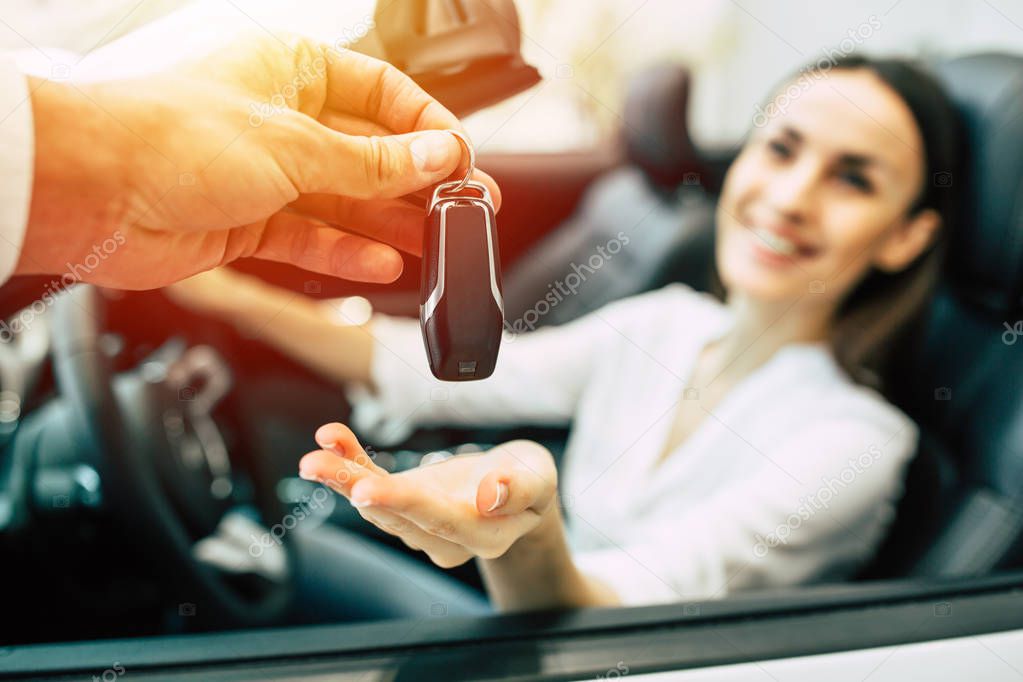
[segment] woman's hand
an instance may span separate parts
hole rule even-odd
[[[482,454],[462,455],[397,474],[389,474],[372,462],[350,429],[338,422],[320,427],[315,439],[322,449],[305,455],[299,464],[302,478],[320,481],[346,497],[364,518],[382,530],[400,538],[408,547],[425,552],[435,564],[443,568],[458,566],[471,558],[495,559],[505,554],[514,543],[538,527],[547,514],[556,511],[557,472],[550,452],[537,443],[522,440],[505,443]]]
[[[400,198],[450,177],[462,164],[463,150],[453,136],[439,129],[462,129],[456,117],[391,65],[348,50],[336,50],[296,36],[285,41],[262,35],[240,41],[206,57],[145,78],[91,83],[61,83],[30,79],[35,133],[35,165],[28,227],[16,274],[69,272],[74,278],[106,286],[130,289],[158,287],[246,256],[290,263],[311,271],[358,281],[389,282],[401,275],[402,259],[394,247],[415,254],[421,253],[423,209]],[[496,184],[481,173],[494,197],[499,202]]]

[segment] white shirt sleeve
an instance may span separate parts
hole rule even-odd
[[[915,452],[918,429],[906,418],[889,418],[893,409],[874,419],[858,415],[815,423],[764,454],[768,458],[756,475],[716,492],[707,502],[681,518],[661,519],[636,529],[636,541],[621,546],[578,552],[573,557],[579,570],[611,587],[626,606],[721,598],[736,590],[792,585],[838,579],[871,555],[894,515],[895,504],[901,495],[905,467]]]
[[[503,339],[494,373],[487,379],[470,382],[445,382],[435,379],[430,371],[418,320],[377,314],[372,320],[370,330],[375,339],[371,376],[378,393],[374,394],[360,384],[347,387],[346,395],[353,405],[352,426],[356,432],[384,445],[400,442],[421,425],[567,425],[573,417],[586,383],[601,353],[618,335],[614,328],[624,324],[623,318],[633,314],[636,298],[613,302],[593,313],[563,325],[547,327]]]
[[[20,256],[27,224],[32,185],[34,146],[32,110],[27,80],[11,58],[0,54],[0,284],[6,282],[12,274]]]

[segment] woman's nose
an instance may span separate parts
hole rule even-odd
[[[818,175],[817,169],[810,163],[798,163],[774,174],[765,185],[765,199],[774,211],[791,221],[798,222],[803,221],[811,210],[813,202],[814,190]]]

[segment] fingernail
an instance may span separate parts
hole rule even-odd
[[[453,150],[458,146],[453,136],[445,131],[428,131],[420,134],[410,143],[409,150],[413,158],[413,162],[418,170],[425,173],[435,173],[448,167]]]
[[[353,507],[360,508],[368,507],[373,505],[373,501],[368,497],[364,495],[354,495],[350,498],[350,502]]]
[[[305,480],[312,481],[317,481],[320,479],[313,472],[308,470],[300,469],[299,472],[299,477]]]
[[[369,494],[363,489],[355,490],[353,489],[349,500],[352,505],[357,508],[367,507],[372,505],[373,501]]]
[[[487,510],[488,513],[492,512],[504,505],[507,500],[509,491],[506,483],[500,480],[497,484],[497,494],[493,503]]]

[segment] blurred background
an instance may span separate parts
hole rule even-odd
[[[672,59],[688,64],[694,77],[691,110],[692,137],[697,143],[716,147],[737,141],[749,127],[756,107],[784,75],[828,51],[854,49],[869,54],[907,54],[926,57],[1015,48],[1023,43],[1023,4],[1015,0],[882,0],[781,2],[761,0],[518,0],[523,56],[545,76],[541,85],[470,117],[466,124],[480,151],[559,151],[591,148],[620,126],[624,87],[632,73],[653,62]],[[300,0],[293,2],[258,0],[102,0],[86,3],[69,0],[9,0],[0,29],[0,49],[20,49],[28,61],[52,57],[54,50],[63,49],[79,55],[89,53],[143,25],[180,9],[204,16],[202,24],[212,37],[230,27],[289,28],[333,42],[373,15],[375,0]],[[178,55],[203,38],[198,30],[139,43],[140,49]],[[124,69],[132,65],[103,65],[104,69]]]

